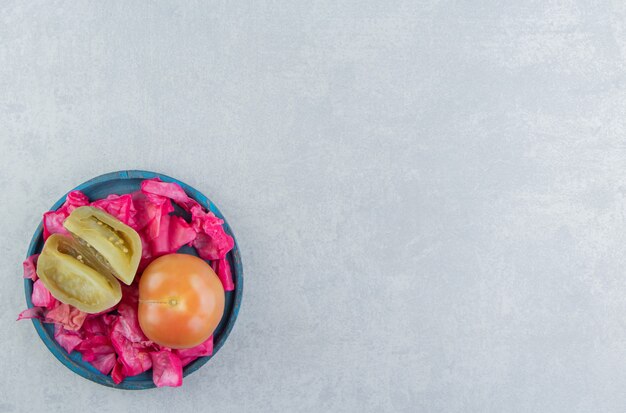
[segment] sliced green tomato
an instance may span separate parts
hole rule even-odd
[[[109,273],[102,273],[95,269],[96,263],[92,262],[93,258],[84,254],[82,246],[73,238],[53,233],[47,240],[39,257],[36,272],[46,287],[55,298],[64,303],[72,305],[82,311],[90,313],[97,313],[105,310],[115,305],[121,300],[122,294],[119,282]]]
[[[84,206],[74,210],[64,222],[64,226],[82,246],[85,253],[94,257],[99,271],[108,272],[129,286],[134,279],[141,257],[142,248],[140,238],[136,231],[109,214],[95,207]]]

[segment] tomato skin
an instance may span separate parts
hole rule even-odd
[[[207,340],[213,333],[223,315],[225,299],[223,287],[219,279],[213,270],[203,259],[187,254],[169,254],[156,259],[144,270],[139,283],[139,305],[138,312],[140,327],[147,337],[158,344],[172,348],[191,348]]]

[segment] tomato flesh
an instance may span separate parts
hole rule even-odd
[[[62,224],[69,231],[70,236],[52,234],[45,242],[36,270],[44,285],[57,300],[89,313],[97,313],[110,308],[120,301],[122,294],[118,279],[127,284],[133,283],[141,255],[141,242],[137,232],[106,212],[94,207],[82,206],[73,210]]]
[[[74,210],[65,221],[63,225],[84,247],[92,250],[94,256],[117,278],[129,286],[135,277],[141,256],[142,247],[140,238],[137,232],[114,217],[98,208],[87,206],[82,206]]]
[[[147,337],[158,344],[172,348],[189,348],[197,346],[207,340],[213,333],[220,321],[224,311],[225,296],[221,282],[211,267],[203,260],[195,256],[184,254],[169,254],[156,259],[144,270],[139,283],[139,307],[138,312],[140,327]]]
[[[74,239],[70,237],[58,234],[52,234],[47,240],[38,261],[36,272],[44,285],[56,299],[64,303],[69,304],[84,312],[95,313],[108,309],[120,301],[122,294],[119,282],[107,271],[103,270],[90,251]]]

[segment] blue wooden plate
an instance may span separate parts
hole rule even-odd
[[[214,345],[213,356],[201,357],[184,367],[183,373],[184,377],[196,371],[210,360],[224,344],[235,323],[241,303],[243,288],[243,267],[236,239],[229,225],[217,207],[204,195],[197,190],[182,182],[168,176],[152,172],[136,170],[114,172],[102,175],[92,179],[78,186],[72,190],[80,190],[88,196],[91,201],[103,198],[110,194],[124,194],[138,190],[142,180],[157,177],[166,182],[174,182],[180,185],[187,194],[224,221],[224,230],[236,240],[233,250],[228,253],[228,258],[232,268],[235,290],[226,292],[225,309],[224,314],[214,333]],[[54,340],[54,325],[34,319],[33,323],[36,330],[45,344],[55,357],[71,370],[85,378],[99,384],[119,389],[135,390],[153,388],[152,369],[138,376],[126,378],[120,385],[114,383],[109,375],[102,374],[89,363],[82,360],[81,354],[75,351],[69,354]],[[30,243],[27,256],[41,252],[44,243],[43,238],[42,223],[40,223]],[[26,301],[29,308],[33,307],[31,299],[33,283],[29,278],[24,280]],[[194,248],[184,246],[178,252],[197,255]],[[51,210],[56,210],[62,205],[66,197],[67,193],[53,205]],[[175,214],[184,216],[185,212],[176,206]]]

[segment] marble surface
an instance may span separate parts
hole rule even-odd
[[[622,1],[281,1],[235,2],[213,1],[0,1],[0,257],[0,412],[82,412],[92,410],[155,412],[167,403],[169,412],[320,412],[623,412],[626,408],[626,3]],[[181,179],[209,195],[227,216],[238,236],[246,272],[246,292],[237,324],[221,353],[179,388],[127,393],[101,387],[71,373],[48,353],[29,322],[14,322],[24,304],[20,266],[29,240],[43,212],[66,190],[93,176],[118,169],[152,169]]]

